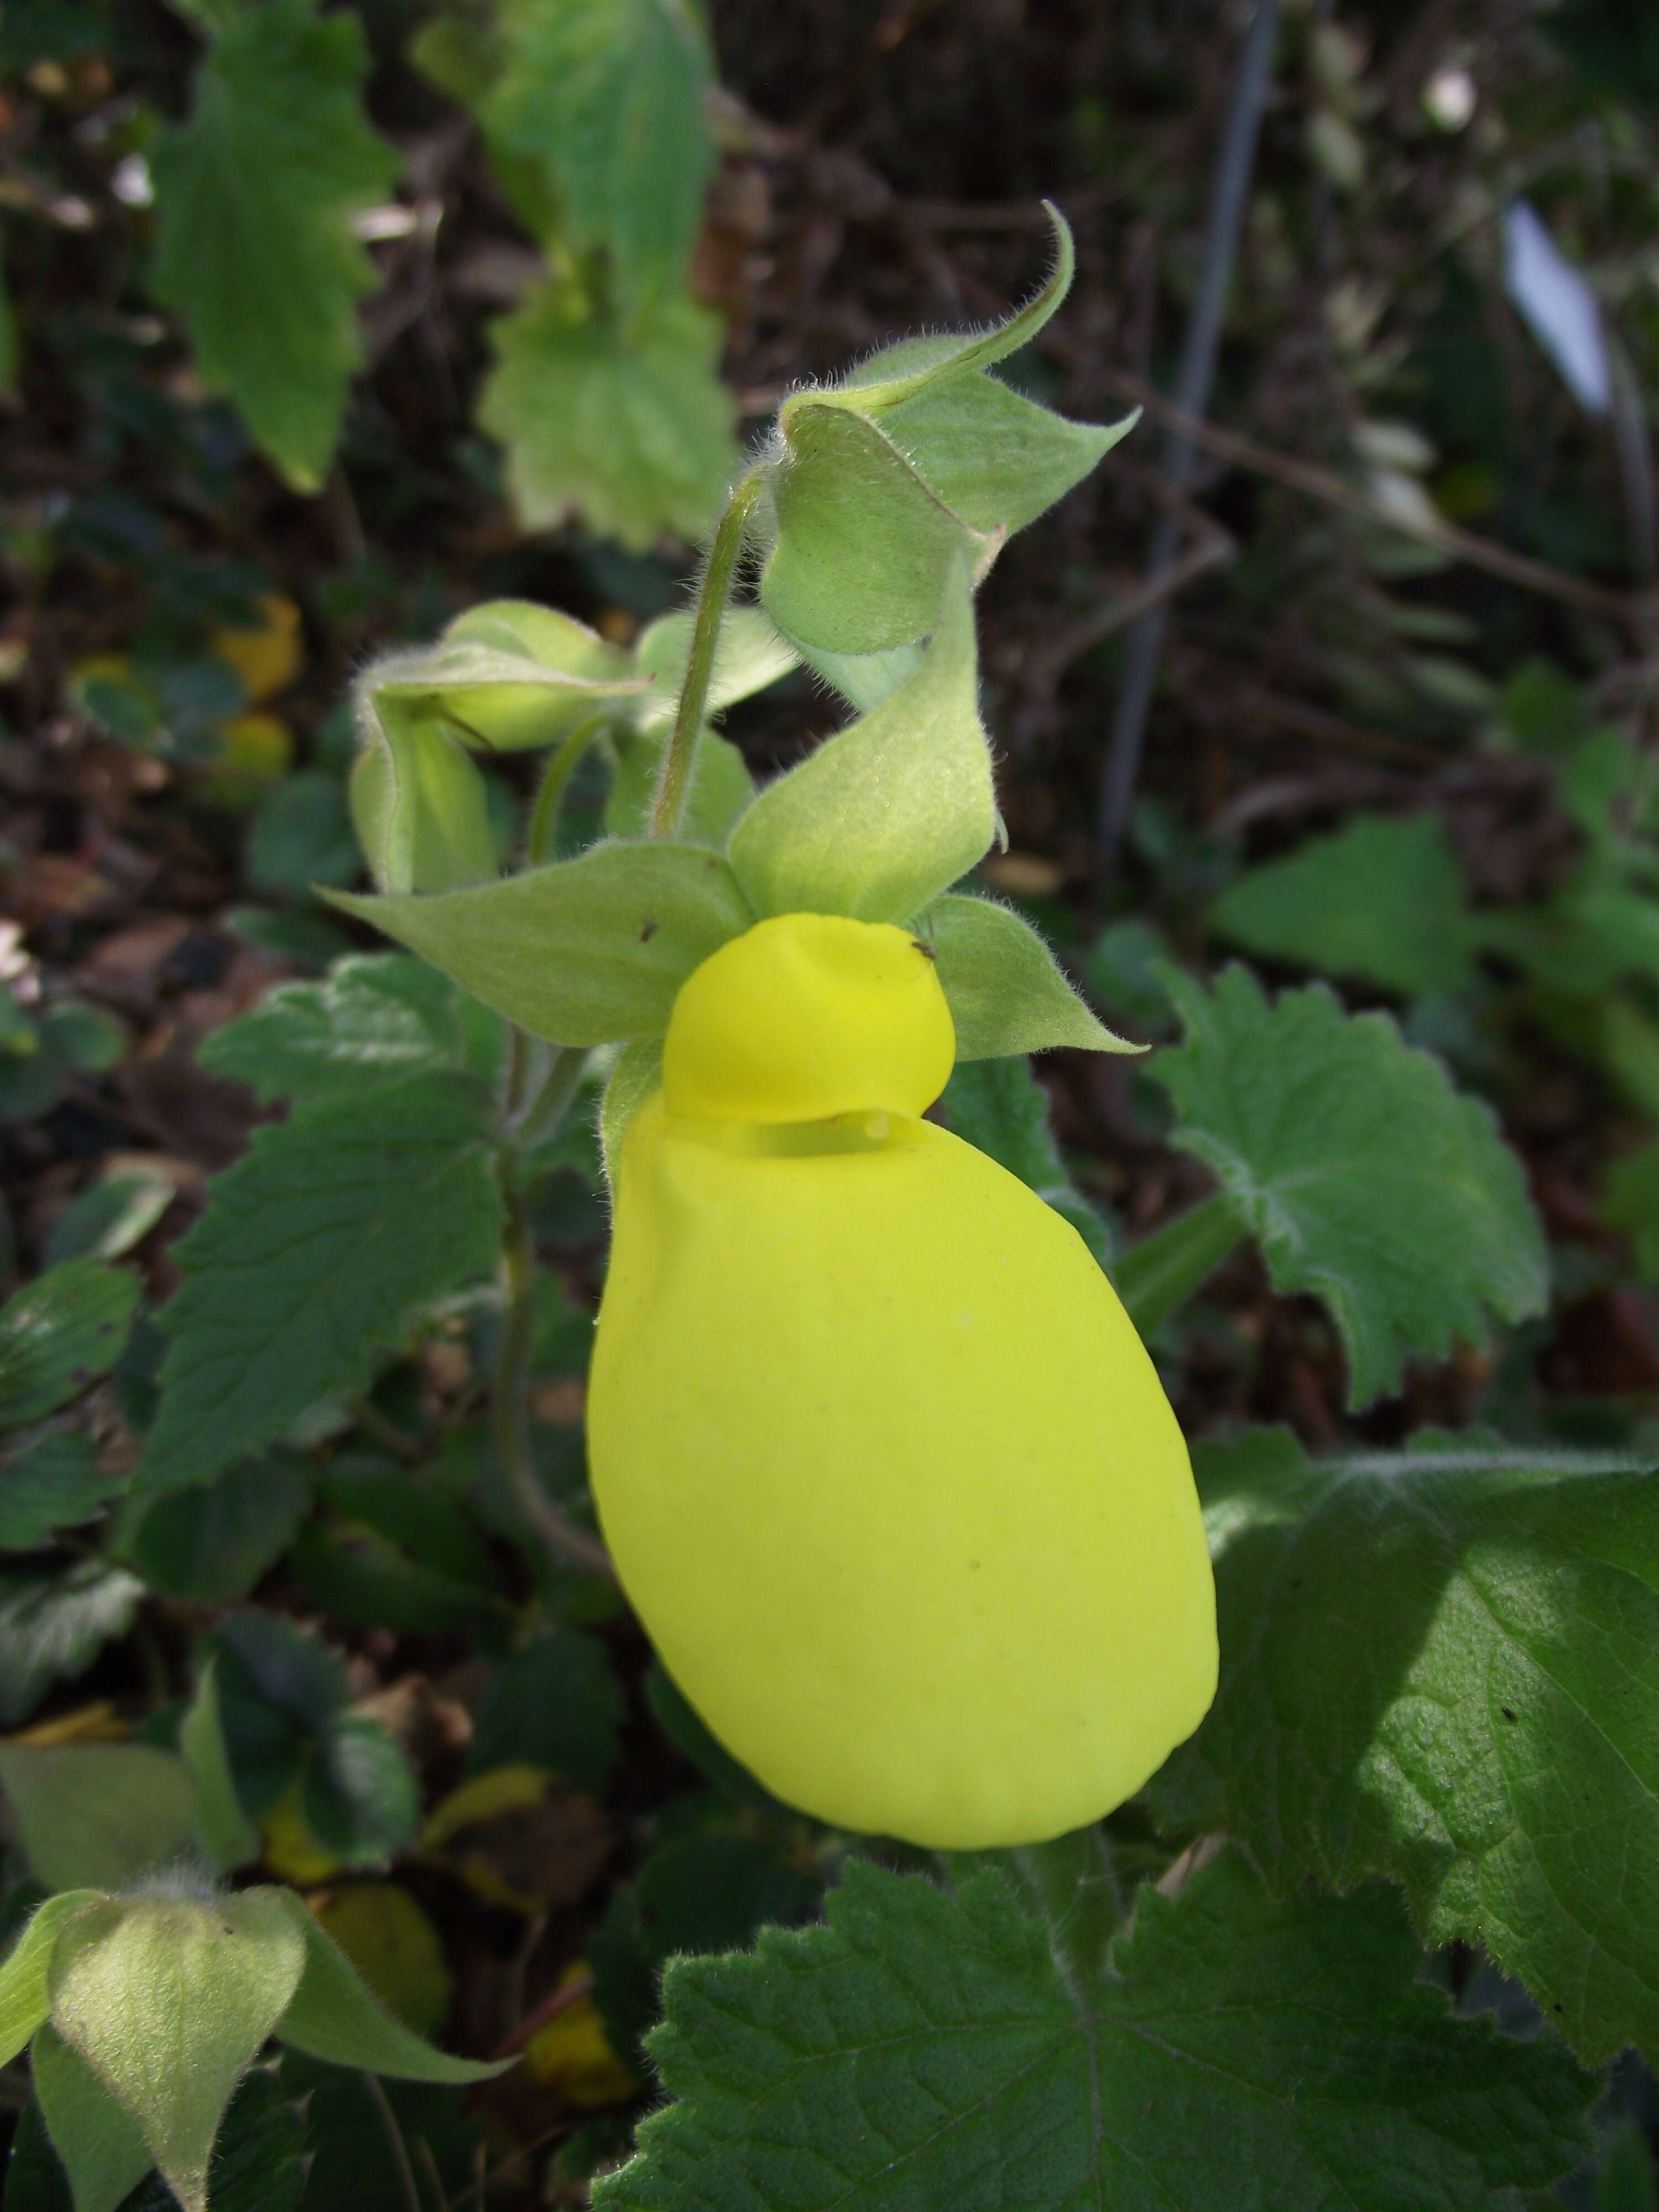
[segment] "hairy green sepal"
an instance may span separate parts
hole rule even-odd
[[[532,1034],[556,1043],[586,1045],[664,1032],[676,993],[693,969],[755,919],[731,866],[712,850],[678,843],[616,842],[598,845],[579,857],[476,887],[429,896],[332,896],[334,902],[428,959],[469,992]]]
[[[939,976],[952,1015],[959,1062],[1060,1048],[1135,1054],[1146,1048],[1119,1037],[1101,1023],[1064,976],[1042,939],[1018,914],[988,898],[951,894],[938,900],[918,918],[918,935],[934,952]]]
[[[992,331],[908,341],[881,351],[842,382],[793,394],[780,410],[757,531],[764,546],[762,600],[779,628],[810,653],[863,657],[901,647],[928,630],[951,562],[963,560],[977,584],[1005,541],[1071,489],[1133,424],[1133,416],[1110,428],[1079,424],[1054,415],[991,378],[989,369],[1038,334],[1067,294],[1074,265],[1070,233],[1051,207],[1058,253],[1051,277],[1027,306]]]

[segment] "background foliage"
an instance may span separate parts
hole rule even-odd
[[[1240,23],[1215,6],[757,5],[734,0],[9,0],[0,15],[4,892],[0,1097],[8,1300],[0,1314],[0,1769],[10,1821],[3,1942],[48,1891],[110,1887],[186,1847],[307,1905],[393,2015],[319,2036],[285,1920],[238,2030],[251,2053],[207,2175],[218,2209],[586,2202],[592,2179],[611,2205],[1569,2206],[1651,2212],[1659,2016],[1659,1522],[1650,1486],[1659,1395],[1659,858],[1653,797],[1659,52],[1647,9],[1616,0],[1334,0],[1286,10],[1220,356],[1212,437],[1176,507],[1194,564],[1176,604],[1127,851],[1109,869],[1094,826],[1125,624],[1161,489],[1156,413],[1189,307]],[[1017,392],[1098,422],[1150,395],[1153,418],[1000,558],[979,598],[981,685],[1011,842],[980,882],[1039,924],[1106,1021],[1160,1049],[964,1063],[940,1110],[1078,1223],[1144,1323],[1196,1453],[1221,1584],[1224,1684],[1211,1720],[1100,1837],[948,1867],[825,1832],[775,1803],[706,1736],[605,1583],[549,1554],[534,1501],[586,1521],[580,1413],[605,1235],[594,1085],[556,1138],[519,1123],[505,1024],[316,896],[364,882],[345,807],[352,672],[491,598],[568,609],[617,650],[595,677],[672,684],[668,614],[742,449],[790,391],[915,330],[998,319],[1041,271],[1050,194],[1079,246],[1071,301],[975,402],[1012,421]],[[9,2212],[170,2202],[81,2056],[64,2040],[3,2073]],[[825,685],[757,664],[728,678],[726,736],[692,801],[714,824],[843,718]],[[1606,404],[1587,405],[1516,303],[1505,211],[1523,200],[1595,287],[1608,351]],[[538,1255],[527,1510],[489,1435],[501,1224]],[[556,849],[637,825],[661,727],[642,711],[636,741],[576,767]],[[511,751],[487,763],[477,834],[517,861],[531,769]],[[406,2084],[414,2038],[523,2063],[479,2088]],[[178,2111],[164,2152],[176,2177],[205,2159],[200,2112]]]

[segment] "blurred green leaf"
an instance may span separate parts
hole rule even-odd
[[[107,1642],[125,1635],[134,1622],[143,1592],[142,1583],[131,1575],[96,1558],[83,1559],[55,1576],[0,1575],[0,1728],[15,1726],[30,1715],[55,1681],[74,1678],[85,1671]]]
[[[236,1794],[219,1707],[216,1662],[210,1658],[202,1671],[179,1729],[179,1755],[190,1776],[195,1795],[197,1838],[214,1865],[225,1874],[258,1857],[261,1846],[259,1835],[242,1810]]]
[[[460,2059],[437,2051],[395,2018],[368,1990],[354,1967],[322,1930],[301,1899],[290,1892],[276,1893],[291,1923],[303,1937],[306,1963],[299,1987],[274,2030],[279,2039],[293,2049],[331,2063],[411,2081],[460,2085],[492,2078],[514,2062],[487,2063]]]
[[[1106,1223],[1073,1182],[1059,1152],[1049,1125],[1048,1094],[1023,1054],[959,1063],[940,1102],[948,1127],[1024,1182],[1073,1225],[1101,1266],[1107,1265],[1110,1240]]]
[[[0,1745],[0,1784],[9,1802],[26,1856],[38,1877],[55,1889],[118,1890],[189,1852],[194,1832],[196,1801],[187,1770],[172,1753],[143,1744]]]
[[[192,1603],[218,1605],[247,1595],[290,1546],[310,1505],[310,1469],[298,1455],[277,1449],[232,1468],[208,1485],[134,1504],[117,1536],[118,1554],[153,1589]]]
[[[1407,818],[1357,814],[1339,831],[1308,841],[1290,855],[1247,872],[1225,891],[1211,910],[1211,924],[1222,936],[1261,957],[1282,960],[1335,976],[1358,978],[1407,996],[1462,991],[1474,981],[1479,934],[1466,908],[1462,872],[1438,816],[1426,812]]]
[[[366,124],[356,94],[368,61],[362,27],[349,14],[319,15],[309,0],[267,0],[228,21],[200,67],[189,119],[164,131],[152,156],[157,217],[151,289],[185,322],[204,383],[234,399],[257,441],[295,489],[316,491],[329,467],[352,374],[362,357],[356,301],[379,282],[371,260],[348,226],[350,215],[390,193],[398,173],[398,156]]]
[[[716,374],[723,334],[716,318],[690,300],[672,300],[625,333],[561,282],[533,288],[517,308],[490,326],[495,363],[477,406],[478,424],[506,447],[507,479],[520,520],[529,530],[548,529],[579,514],[591,528],[643,552],[667,531],[693,540],[712,523],[738,458],[732,431],[734,404]]]
[[[501,71],[478,105],[480,121],[495,145],[550,169],[567,234],[578,249],[605,248],[617,300],[629,310],[681,287],[702,222],[703,194],[717,158],[706,110],[714,87],[711,58],[700,16],[686,0],[506,0],[499,19]]]
[[[286,778],[259,807],[249,833],[246,867],[247,883],[253,890],[273,895],[303,896],[314,885],[340,888],[361,878],[362,863],[352,828],[343,790],[337,778],[321,769],[303,769]]]
[[[176,1194],[174,1182],[158,1174],[132,1173],[109,1176],[91,1185],[73,1200],[54,1224],[46,1248],[48,1267],[85,1257],[112,1261],[133,1248],[157,1223]]]
[[[125,2112],[85,2060],[49,2026],[44,2026],[30,2048],[30,2064],[35,2095],[52,2145],[68,2175],[76,2212],[115,2212],[152,2167],[154,2158],[136,2121]]]
[[[624,1700],[603,1644],[573,1630],[555,1629],[494,1668],[477,1714],[474,1735],[468,1752],[468,1771],[475,1774],[518,1764],[539,1766],[596,1798],[602,1796],[618,1753]]]
[[[0,1551],[28,1551],[47,1543],[54,1531],[75,1528],[90,1518],[105,1502],[125,1489],[125,1474],[100,1472],[90,1438],[76,1431],[46,1431],[24,1442],[0,1467]]]
[[[50,1269],[0,1307],[0,1426],[19,1426],[48,1415],[111,1368],[121,1354],[142,1291],[137,1276],[89,1258],[70,1261]]]

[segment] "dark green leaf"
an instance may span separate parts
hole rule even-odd
[[[113,1261],[138,1243],[160,1218],[176,1194],[173,1182],[157,1174],[117,1175],[88,1187],[54,1223],[45,1254],[49,1266],[85,1257]]]
[[[617,1756],[625,1705],[603,1645],[571,1630],[555,1630],[494,1668],[478,1711],[467,1765],[474,1774],[514,1763],[540,1766],[596,1797],[602,1796]]]
[[[133,1624],[143,1591],[137,1578],[98,1559],[85,1559],[54,1577],[0,1576],[0,1728],[15,1726],[33,1711],[54,1681],[72,1679],[85,1671],[107,1641],[125,1635]]]
[[[302,1802],[306,1822],[319,1842],[351,1868],[382,1865],[413,1839],[420,1813],[419,1782],[401,1745],[383,1723],[369,1716],[349,1713],[340,1716],[319,1736],[304,1779]]]
[[[665,1976],[666,2021],[650,2045],[674,2106],[643,2123],[635,2161],[594,2186],[595,2212],[814,2212],[814,2208],[1039,2207],[1051,2212],[1477,2212],[1516,2186],[1541,2188],[1578,2160],[1590,2085],[1553,2044],[1506,2044],[1484,2023],[1455,2022],[1442,1997],[1416,1983],[1420,1957],[1401,1907],[1387,1892],[1274,1904],[1236,1855],[1224,1855],[1172,1901],[1143,1889],[1129,1933],[1102,1955],[1070,1947],[1000,1872],[979,1873],[956,1894],[854,1861],[828,1904],[829,1926],[799,1933],[763,1932],[755,1956],[672,1963]]]
[[[17,1449],[0,1468],[0,1551],[25,1551],[46,1544],[54,1531],[80,1526],[125,1486],[125,1474],[100,1473],[91,1439],[75,1431],[50,1431],[38,1435]]]
[[[1377,1872],[1403,1881],[1428,1942],[1478,1942],[1531,1989],[1583,2057],[1598,2062],[1628,2040],[1659,2049],[1659,1481],[1648,1474],[1595,1472],[1441,1440],[1416,1456],[1310,1465],[1288,1435],[1276,1431],[1196,1455],[1218,1572],[1222,1679],[1210,1718],[1152,1786],[1160,1815],[1180,1828],[1225,1824],[1285,1889],[1310,1875],[1342,1887]]]
[[[46,1272],[0,1307],[0,1426],[19,1426],[50,1413],[112,1366],[123,1350],[141,1292],[137,1277],[89,1258],[67,1261]]]
[[[495,1267],[501,1211],[484,1141],[489,1096],[468,1078],[434,1073],[319,1103],[282,1124],[257,1130],[245,1158],[215,1180],[206,1215],[173,1249],[184,1281],[164,1314],[175,1340],[164,1372],[161,1401],[137,1480],[142,1492],[198,1485],[279,1437],[323,1395],[354,1396],[368,1384],[377,1358],[400,1345],[426,1305]]]
[[[310,1504],[310,1469],[296,1454],[276,1449],[225,1473],[207,1486],[179,1492],[137,1505],[119,1533],[118,1554],[155,1590],[198,1604],[223,1604],[249,1593],[291,1544]]]
[[[313,885],[341,887],[361,877],[362,864],[342,786],[337,778],[319,769],[303,769],[286,778],[260,807],[249,832],[246,875],[251,889],[272,895],[306,896]]]
[[[368,1085],[461,1066],[463,1048],[453,985],[423,960],[403,954],[352,955],[320,981],[280,985],[251,1010],[210,1033],[198,1051],[200,1062],[210,1073],[246,1085],[264,1103],[291,1098],[301,1101],[359,1093]]]
[[[1491,1108],[1454,1090],[1441,1062],[1407,1046],[1386,1015],[1348,1016],[1323,986],[1285,993],[1272,1006],[1249,971],[1235,966],[1219,976],[1212,993],[1171,969],[1165,979],[1188,1027],[1182,1044],[1158,1054],[1148,1071],[1171,1095],[1180,1124],[1172,1141],[1203,1159],[1262,1250],[1276,1291],[1313,1292],[1331,1310],[1348,1355],[1350,1403],[1359,1406],[1398,1386],[1406,1358],[1443,1358],[1456,1339],[1484,1342],[1489,1316],[1513,1323],[1542,1310],[1547,1291],[1543,1240],[1518,1162],[1501,1140]]]

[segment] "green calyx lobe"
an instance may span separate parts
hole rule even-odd
[[[711,846],[621,837],[512,877],[434,891],[333,896],[334,904],[376,925],[531,1034],[560,1044],[649,1043],[664,1035],[677,994],[690,973],[729,939],[772,915],[804,910],[911,927],[935,954],[964,1059],[1059,1047],[1128,1049],[1098,1022],[1066,981],[1038,934],[1010,908],[948,889],[985,854],[999,829],[988,741],[979,719],[972,605],[966,570],[955,562],[926,653],[899,687],[747,804],[717,754],[705,820],[726,828],[722,852]],[[758,631],[739,628],[728,665],[737,683],[769,649]],[[644,748],[660,741],[649,720],[635,738]],[[674,636],[658,641],[665,659],[684,649]]]
[[[1027,526],[1077,483],[1133,426],[1133,416],[1111,427],[1073,423],[1028,399],[988,373],[1038,334],[1066,296],[1075,264],[1070,230],[1051,206],[1057,257],[1049,279],[1027,305],[991,331],[911,339],[882,350],[840,382],[792,394],[779,411],[757,529],[764,546],[760,597],[773,621],[812,659],[888,653],[922,636],[932,625],[949,567],[959,558],[980,582],[1007,537]]]

